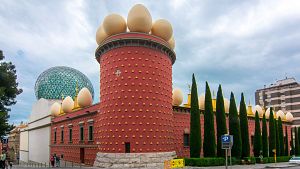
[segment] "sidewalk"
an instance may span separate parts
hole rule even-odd
[[[290,165],[289,163],[285,162],[283,163],[272,163],[264,164],[246,165],[240,165],[228,166],[228,169],[254,169],[273,168],[288,168],[292,167],[293,169],[296,168],[300,168],[300,166],[294,165]],[[87,166],[73,165],[73,167],[69,164],[65,166],[65,165],[61,163],[61,166],[57,168],[52,168],[55,169],[61,168],[66,169],[78,168],[89,169],[101,169],[99,168]],[[45,167],[46,166],[32,166],[20,165],[16,165],[12,167],[14,168],[12,169],[26,169],[30,168],[37,169],[44,169],[49,168],[49,166]],[[225,169],[225,166],[221,166],[203,167],[197,167],[187,166],[183,168],[186,169]],[[140,168],[143,169],[162,169],[160,168]],[[133,169],[138,169],[136,168],[130,168]]]

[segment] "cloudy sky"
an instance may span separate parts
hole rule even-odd
[[[173,0],[138,1],[102,0],[93,1],[89,0],[2,0],[0,4],[0,47],[6,57],[6,61],[11,61],[16,65],[19,85],[25,91],[17,97],[18,103],[12,107],[10,123],[18,123],[27,119],[31,111],[32,105],[36,100],[34,93],[34,84],[39,74],[51,67],[61,65],[69,66],[78,69],[88,76],[94,85],[96,97],[99,98],[99,66],[94,57],[94,52],[97,46],[95,40],[95,32],[105,16],[111,13],[118,13],[126,18],[129,10],[135,3],[142,3],[150,10],[153,20],[164,18],[172,22],[176,43],[177,60],[173,66],[173,87],[180,87],[186,94],[188,90],[188,85],[191,81],[192,72],[196,75],[199,93],[203,93],[205,86],[205,81],[208,81],[212,90],[216,91],[218,84],[222,84],[225,96],[229,97],[231,90],[235,93],[238,102],[241,92],[245,92],[246,100],[253,103],[255,90],[285,77],[294,77],[300,82],[300,0],[253,0],[249,1],[233,0],[201,0],[197,1]]]

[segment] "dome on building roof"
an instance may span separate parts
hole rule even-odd
[[[68,96],[75,97],[76,93],[76,86],[77,84],[79,90],[85,87],[88,88],[92,95],[93,97],[94,95],[94,90],[92,84],[88,78],[81,72],[73,68],[62,66],[56,66],[58,67],[53,67],[48,69],[41,74],[39,76],[35,84],[35,94],[37,99],[43,98],[46,99],[61,99],[63,95],[64,97]]]

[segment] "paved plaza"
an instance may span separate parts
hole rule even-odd
[[[274,164],[265,164],[247,165],[240,165],[228,166],[228,169],[254,169],[271,168],[284,168],[295,169],[299,169],[300,167],[300,166],[296,165],[291,165],[288,163],[278,163]],[[16,165],[11,169],[27,169],[31,168],[36,169],[45,169],[50,167],[46,166],[48,167],[42,166],[44,167],[38,166],[32,166],[20,165]],[[184,167],[184,169],[225,169],[225,166],[215,166],[213,167]],[[83,166],[76,166],[74,165],[73,167],[69,166],[63,167],[65,166],[63,166],[59,168],[68,169],[78,169],[82,168],[83,169],[101,169],[99,168]],[[160,169],[158,168],[146,168],[149,169]],[[144,167],[143,169],[145,169]]]

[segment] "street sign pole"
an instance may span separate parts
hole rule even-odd
[[[225,158],[226,156],[225,161],[225,165],[226,163],[225,169],[228,169],[228,149],[225,149]]]
[[[230,151],[230,166],[232,166],[231,149],[228,150]],[[231,168],[231,167],[230,168]]]

